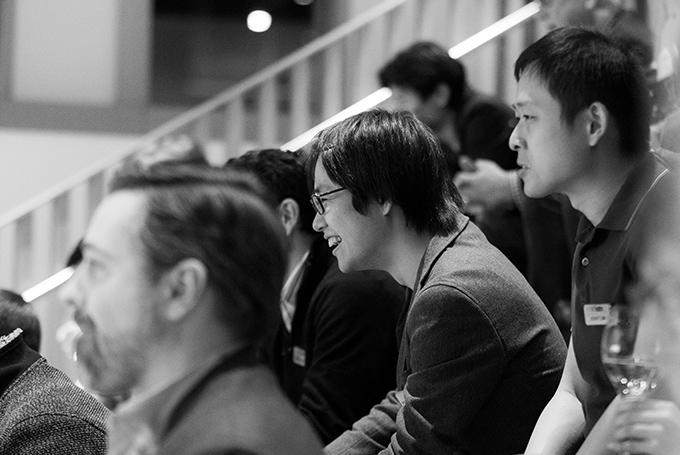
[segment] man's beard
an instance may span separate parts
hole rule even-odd
[[[103,339],[92,320],[81,313],[76,313],[75,318],[82,332],[77,338],[74,345],[76,361],[83,370],[84,375],[81,379],[85,388],[99,395],[106,396],[116,396],[128,393],[140,377],[145,362],[138,345],[131,338],[122,335],[117,339]]]

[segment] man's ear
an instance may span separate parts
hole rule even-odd
[[[284,227],[287,236],[290,236],[293,231],[297,226],[300,218],[300,208],[298,203],[293,198],[285,198],[279,205],[278,209],[279,215]]]
[[[384,216],[388,215],[391,211],[393,205],[392,201],[386,201],[379,203],[379,204],[381,208],[381,212]]]
[[[588,134],[588,142],[591,147],[596,146],[606,132],[609,125],[610,114],[606,106],[599,102],[594,102],[586,110]]]
[[[163,285],[166,291],[166,298],[163,304],[162,313],[166,320],[172,322],[176,322],[181,320],[195,308],[200,301],[206,290],[208,279],[208,272],[206,266],[199,260],[192,258],[188,258],[181,261],[163,276]]]
[[[433,102],[435,106],[442,109],[447,107],[451,96],[451,92],[450,88],[447,84],[443,83],[439,83],[429,98]]]

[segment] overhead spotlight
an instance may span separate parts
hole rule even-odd
[[[296,4],[304,6],[310,5],[313,1],[314,0],[294,0]]]
[[[254,10],[248,14],[247,19],[247,25],[249,30],[259,33],[267,31],[270,27],[272,23],[272,19],[271,15],[267,11],[261,10]]]

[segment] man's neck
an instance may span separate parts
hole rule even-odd
[[[440,140],[454,152],[459,155],[461,148],[461,141],[457,130],[455,126],[456,120],[456,113],[450,110],[446,110],[435,131]]]
[[[408,229],[395,239],[395,254],[388,271],[392,276],[400,285],[413,289],[415,288],[417,274],[421,261],[433,236],[428,233],[420,234]]]
[[[286,279],[290,276],[302,259],[310,249],[313,242],[314,242],[315,236],[298,231],[294,231],[292,235],[289,238],[289,247],[287,259],[287,264]]]
[[[211,313],[203,315],[198,315],[190,321],[175,325],[172,333],[154,347],[149,350],[148,360],[142,380],[138,383],[132,392],[132,398],[136,399],[150,396],[200,369],[217,358],[236,352],[244,347],[245,343],[234,338],[221,320]]]
[[[595,164],[590,176],[573,185],[573,190],[566,193],[573,207],[580,212],[596,227],[604,218],[611,205],[625,182],[638,163],[637,161],[623,160],[617,160],[604,163]]]

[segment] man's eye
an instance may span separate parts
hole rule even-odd
[[[87,274],[92,277],[98,277],[102,272],[103,268],[103,264],[95,259],[85,257],[79,267],[84,268]]]

